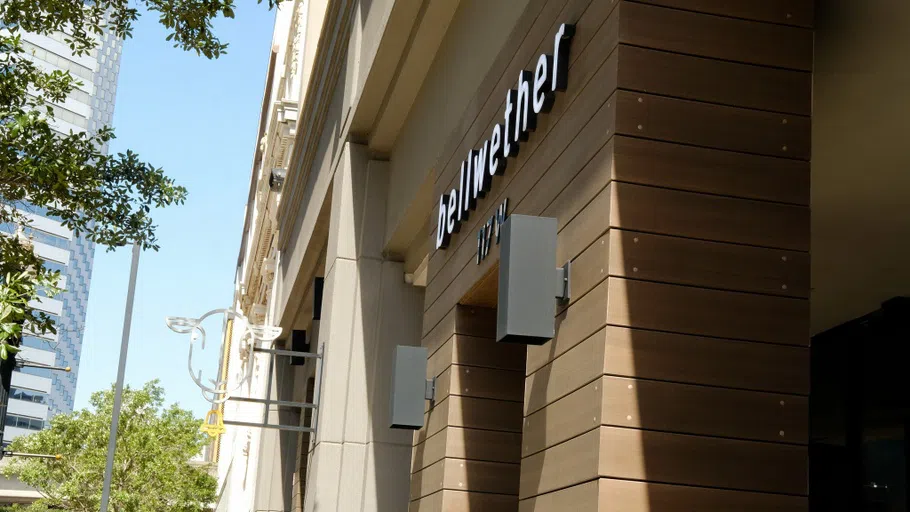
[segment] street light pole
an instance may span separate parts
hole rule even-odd
[[[131,324],[140,249],[140,243],[133,244],[131,266],[124,320],[120,354],[113,406],[110,434],[101,501],[100,512],[107,512],[111,489],[113,465],[116,446],[123,387]]]

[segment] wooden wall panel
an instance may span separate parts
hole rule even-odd
[[[457,365],[452,365],[437,378],[436,399],[443,399],[448,396],[453,395],[490,399],[522,403],[524,371],[505,370]],[[494,340],[488,340],[488,343],[495,344]]]
[[[454,334],[429,358],[428,367],[428,378],[438,376],[447,368],[453,364],[486,368],[492,368],[506,370],[522,370],[525,366],[525,356],[526,348],[519,345],[495,343],[493,338]]]
[[[668,512],[691,511],[733,512],[808,512],[808,501],[806,497],[729,490],[610,479],[599,479],[599,512]],[[551,512],[552,509],[535,509],[534,512]],[[554,508],[552,511],[563,510]]]
[[[522,500],[519,505],[519,512],[554,512],[599,510],[600,496],[599,480],[592,481],[564,489]]]
[[[667,483],[800,495],[807,495],[808,450],[803,446],[736,440],[648,431],[626,428],[602,427],[599,432],[600,476]]]
[[[452,306],[430,331],[426,332],[422,341],[422,346],[428,347],[430,355],[434,354],[453,334],[460,334],[469,336],[490,338],[495,336],[494,332],[490,330],[490,326],[495,324],[495,311],[487,308],[468,307],[456,308]]]
[[[715,16],[624,1],[620,7],[620,38],[623,43],[712,58],[807,71],[812,70],[813,34],[810,29]]]
[[[764,67],[630,46],[621,45],[619,49],[619,59],[622,63],[619,73],[619,88],[647,93],[732,106],[807,116],[811,114],[812,76],[809,72]]]
[[[596,428],[602,424],[602,408],[603,386],[600,377],[594,381],[571,393],[528,415],[525,419],[521,442],[521,457],[527,457],[559,444]]]
[[[429,377],[436,377],[435,399],[427,404],[425,426],[414,434],[411,470],[411,510],[438,511],[442,507],[459,506],[446,503],[452,500],[457,504],[464,497],[445,495],[447,491],[454,490],[467,495],[469,505],[475,502],[474,496],[490,506],[504,504],[503,510],[517,508],[525,353],[524,347],[497,344],[492,340],[495,333],[495,310],[458,305],[450,311],[424,339],[424,344],[436,347],[429,359],[427,372]],[[482,496],[497,495],[497,499],[491,501]]]
[[[427,438],[422,442],[413,447],[411,461],[411,473],[415,473],[428,467],[445,458],[447,447],[447,437],[448,429],[445,429]]]
[[[561,22],[579,21],[571,53],[570,85],[522,148],[447,249],[430,253],[424,317],[424,343],[432,352],[429,374],[439,376],[440,401],[429,411],[427,427],[415,435],[414,469],[433,477],[436,463],[443,467],[440,483],[420,484],[411,508],[444,507],[448,510],[597,511],[758,510],[805,511],[807,453],[809,204],[811,137],[812,1],[804,0],[620,0],[605,2],[549,0],[531,5],[538,17],[525,16],[520,23],[528,36],[511,38],[439,158],[434,197],[453,187],[462,157],[480,144],[501,116],[503,96],[516,75],[552,45],[552,33]],[[556,309],[556,337],[545,345],[526,349],[524,388],[513,385],[517,364],[468,318],[459,301],[494,306],[498,245],[479,266],[475,262],[475,229],[508,197],[510,213],[552,216],[558,219],[557,263],[573,260],[572,300]],[[507,490],[517,457],[521,457],[517,500]],[[492,309],[472,321],[491,326]]]
[[[514,495],[507,495],[488,493],[471,493],[453,490],[443,490],[443,494],[441,511],[450,512],[468,511],[473,512],[515,512],[519,507]]]
[[[601,453],[601,433],[596,429],[587,433],[522,459],[519,499],[523,499],[595,479],[598,475]]]
[[[605,345],[602,338],[591,336],[571,349],[527,377],[524,388],[524,414],[527,416],[590,382],[599,378],[603,373],[603,365]]]
[[[814,23],[814,2],[805,0],[740,0],[733,2],[729,0],[634,0],[638,2],[670,7],[692,11],[736,18],[787,25],[792,25],[811,28]]]
[[[674,144],[653,140],[639,139],[623,136],[614,136],[614,179],[618,181],[727,196],[803,205],[809,205],[809,163],[804,161],[755,155]]]
[[[410,502],[408,510],[410,512],[438,512],[443,510],[443,501],[444,491],[440,490],[433,494]]]
[[[416,472],[411,475],[410,490],[410,499],[415,500],[434,493],[442,489],[444,476],[445,462],[445,458],[436,463]]]
[[[615,119],[613,106],[602,94],[603,90],[615,89],[615,54],[599,70],[585,89],[571,105],[561,119],[553,119],[557,107],[549,114],[538,119],[538,130],[514,160],[509,162],[505,175],[493,180],[493,186],[484,199],[482,209],[472,213],[467,221],[462,222],[459,234],[454,236],[448,249],[430,255],[426,301],[429,308],[445,292],[449,291],[451,282],[465,270],[472,272],[471,284],[484,274],[489,265],[471,265],[476,259],[476,232],[482,222],[488,220],[507,196],[510,202],[510,214],[519,212],[518,204],[552,166],[564,172],[574,169],[573,174],[595,155],[612,134]],[[525,204],[524,208],[539,211],[543,210],[562,188],[540,187],[548,193],[538,196],[534,204]],[[554,127],[548,133],[543,130],[544,119]],[[579,132],[589,124],[591,129],[580,137]]]
[[[517,464],[446,458],[443,484],[443,488],[463,491],[483,493],[510,494],[518,487],[519,469]]]
[[[806,444],[808,440],[808,398],[801,397],[664,382],[605,376],[601,381],[603,392],[602,421],[605,425],[680,433],[768,441]]]
[[[607,315],[604,306],[607,300],[608,287],[605,281],[579,300],[578,302],[556,317],[556,334],[553,339],[541,346],[529,346],[527,352],[527,360],[526,373],[529,375],[577,345],[604,326],[607,321]]]
[[[612,326],[594,335],[606,343],[604,374],[731,388],[792,394],[809,396],[809,349],[803,347],[755,343]]]
[[[692,511],[733,512],[808,512],[808,501],[805,497],[686,486],[602,478],[523,500],[519,504],[519,512],[555,512],[596,510],[600,512],[669,512]]]
[[[808,300],[721,291],[616,278],[609,278],[608,322],[612,325],[633,327],[672,332],[804,346],[809,345]]]
[[[596,240],[580,254],[572,259],[571,277],[572,283],[569,302],[557,304],[557,314],[559,314],[582,298],[595,287],[608,277],[610,255],[609,232]]]
[[[559,102],[571,103],[606,57],[611,54],[619,38],[619,28],[618,17],[610,17],[619,2],[615,0],[606,1],[576,0],[550,0],[545,8],[551,16],[559,9],[558,14],[540,23],[535,23],[535,29],[547,25],[545,33],[535,32],[532,37],[539,43],[530,54],[522,53],[530,47],[531,33],[510,64],[507,72],[501,75],[496,87],[483,97],[485,104],[480,114],[476,116],[470,106],[467,110],[465,120],[474,116],[470,128],[453,134],[452,141],[458,140],[458,147],[448,145],[442,153],[445,159],[438,161],[435,194],[446,192],[456,182],[461,159],[482,140],[489,135],[493,125],[502,119],[506,91],[515,86],[520,70],[532,70],[542,53],[552,54],[554,35],[562,23],[573,23],[577,26],[569,62],[569,79],[572,84],[554,106],[554,110],[540,118],[562,113],[562,109],[556,111]]]
[[[520,453],[521,437],[520,433],[489,430],[468,429],[450,426],[429,438],[424,442],[414,447],[412,454],[412,473],[424,468],[440,460],[445,457],[485,461],[510,463],[514,464],[520,462]]]
[[[492,189],[484,200],[484,209],[473,213],[470,220],[461,226],[461,235],[455,236],[448,250],[431,252],[428,271],[427,303],[431,304],[438,296],[433,287],[439,271],[448,271],[440,285],[443,289],[469,260],[473,251],[474,233],[480,221],[486,221],[502,200],[503,191],[528,167],[533,175],[524,177],[519,183],[525,183],[526,190],[511,197],[514,206],[564,150],[608,98],[603,92],[616,89],[616,56],[614,50],[617,43],[618,27],[614,17],[604,22],[612,7],[602,2],[593,2],[601,5],[587,10],[579,20],[576,37],[572,44],[578,58],[571,58],[569,75],[573,85],[564,94],[560,94],[550,112],[538,118],[536,131],[531,134],[529,142],[523,142],[518,156],[508,162],[506,174],[494,180]],[[441,174],[434,191],[434,199],[456,186],[460,162],[470,150],[481,144],[496,122],[501,122],[501,116],[491,120],[487,129],[468,147],[464,148]],[[578,39],[583,26],[593,37],[592,44],[585,46]],[[457,257],[454,269],[448,270],[449,260]],[[596,149],[600,146],[584,145],[584,149]],[[435,207],[431,218],[436,219]],[[502,89],[503,100],[507,89]]]
[[[464,429],[453,427],[447,430],[447,453],[450,457],[486,461],[516,463],[520,462],[520,447],[521,437],[519,433],[487,430]]]
[[[713,288],[804,298],[809,297],[809,258],[808,253],[721,243],[613,229],[609,234],[611,247],[610,254],[609,274],[613,276]]]
[[[772,156],[809,160],[811,141],[811,122],[809,117],[752,110],[628,91],[618,91],[617,96],[617,133],[697,146]]]
[[[612,203],[611,224],[615,227],[630,230],[674,235],[706,240],[736,243],[807,252],[809,241],[809,210],[805,207],[744,200],[621,183],[612,183],[611,188],[614,195]]]

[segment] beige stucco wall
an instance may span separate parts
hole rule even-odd
[[[513,27],[525,8],[528,0],[463,0],[450,25],[447,33],[390,155],[391,165],[389,207],[386,226],[387,249],[402,254],[416,235],[430,236],[420,231],[433,206],[432,187],[433,167],[442,148],[489,69]]]
[[[910,109],[910,66],[906,63],[910,48],[910,3],[890,0],[828,0],[818,3],[814,87],[812,189],[812,328],[815,333],[877,309],[882,301],[897,295],[910,295]]]

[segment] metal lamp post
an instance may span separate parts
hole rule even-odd
[[[133,245],[130,275],[126,302],[118,370],[116,382],[108,449],[100,508],[100,512],[107,512],[110,497],[113,465],[117,441],[118,428],[129,340],[140,251],[140,245],[137,243]]]

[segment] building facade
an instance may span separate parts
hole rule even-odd
[[[71,368],[70,373],[39,368],[27,367],[15,371],[4,439],[7,443],[16,437],[43,428],[55,414],[72,412],[83,339],[94,252],[94,244],[83,236],[76,236],[43,208],[23,204],[20,209],[32,222],[25,231],[33,240],[37,254],[52,268],[61,272],[63,292],[53,298],[44,298],[34,307],[53,315],[59,333],[39,336],[32,334],[25,335],[23,359],[45,365]],[[123,41],[106,31],[99,39],[99,45],[86,56],[74,56],[66,45],[62,32],[49,35],[23,34],[23,44],[27,56],[46,71],[67,71],[80,82],[64,103],[52,104],[55,114],[53,130],[63,134],[95,131],[111,123]],[[16,226],[2,226],[5,232],[15,232]]]
[[[286,161],[261,164],[269,123],[261,124],[237,274],[235,304],[255,323],[278,325],[284,330],[273,348],[321,354],[303,364],[225,346],[224,369],[256,363],[250,397],[312,404],[303,413],[288,406],[225,411],[225,417],[308,429],[229,427],[220,455],[234,457],[219,468],[223,511],[585,511],[666,512],[684,510],[788,511],[907,511],[909,403],[899,363],[906,356],[908,276],[906,145],[899,140],[909,127],[902,53],[908,46],[907,9],[883,0],[865,2],[654,0],[309,0],[296,119]],[[552,302],[552,333],[530,338],[502,323],[517,299],[510,292],[512,218],[517,215],[551,219],[529,252],[554,246],[553,271],[570,262],[568,298]],[[403,345],[426,349],[426,378],[436,381],[417,431],[390,428],[395,349]],[[277,111],[272,85],[283,72],[272,66],[263,105],[263,121]],[[243,468],[246,502],[223,501],[238,490],[238,468]]]

